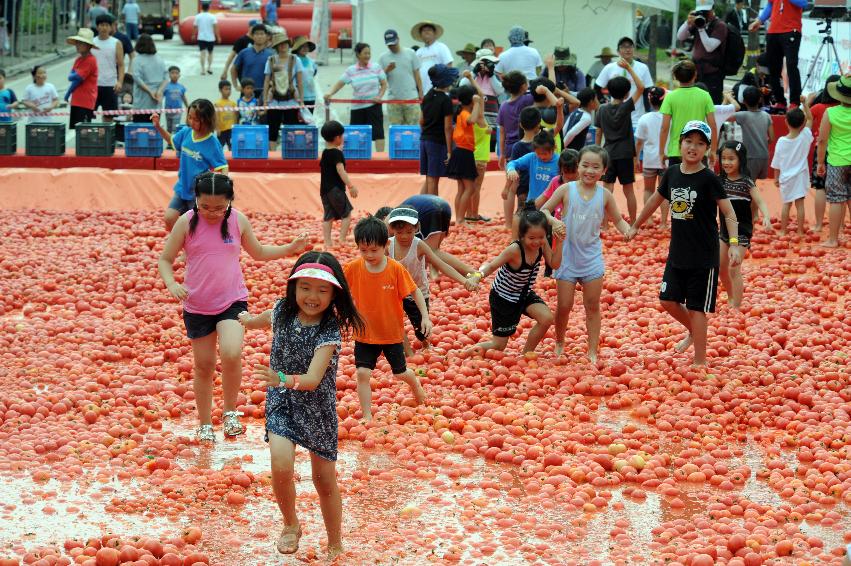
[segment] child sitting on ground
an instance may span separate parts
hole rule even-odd
[[[348,236],[353,207],[344,190],[348,188],[353,198],[357,198],[358,192],[347,173],[345,158],[341,148],[343,143],[344,131],[343,125],[336,121],[329,121],[322,126],[321,135],[326,144],[320,160],[320,196],[323,207],[323,221],[322,226],[325,251],[329,250],[333,247],[332,238],[332,222],[341,221],[338,243],[344,244]]]
[[[802,108],[793,108],[787,112],[785,117],[789,132],[777,140],[771,165],[774,173],[775,183],[780,189],[782,200],[781,220],[779,234],[785,235],[792,204],[795,203],[798,235],[804,235],[805,212],[804,199],[810,187],[810,170],[808,160],[810,148],[814,139],[811,128],[812,116],[805,96],[800,97]]]

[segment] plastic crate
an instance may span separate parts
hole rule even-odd
[[[358,160],[367,160],[371,159],[372,151],[372,125],[350,125],[345,127],[343,147],[343,151],[345,159]]]
[[[233,127],[231,142],[232,156],[236,159],[268,159],[269,149],[269,134],[267,125],[237,125]]]
[[[291,125],[283,125],[281,135],[282,142],[281,147],[283,159],[318,159],[318,129],[313,126]]]
[[[131,157],[160,157],[163,152],[163,138],[152,123],[127,123],[124,127],[125,151],[126,156]]]
[[[113,156],[115,149],[115,140],[116,126],[114,122],[109,122],[97,123],[93,122],[91,123],[79,123],[75,126],[76,134],[76,155],[81,156]]]
[[[421,130],[419,126],[395,125],[391,125],[389,129],[389,158],[392,160],[418,160],[420,155],[420,134]]]
[[[0,155],[12,155],[16,153],[17,145],[17,122],[11,122],[9,123],[0,123]]]
[[[26,125],[26,140],[25,153],[29,156],[60,156],[65,154],[66,125],[63,123],[35,123]]]

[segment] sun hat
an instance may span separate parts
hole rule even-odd
[[[68,37],[65,41],[69,44],[73,44],[76,42],[87,44],[91,46],[96,49],[98,48],[94,43],[94,33],[91,29],[85,28],[80,28],[77,34],[73,36]]]
[[[457,79],[459,75],[459,71],[457,68],[448,66],[443,64],[436,64],[429,71],[429,78],[431,79],[432,85],[436,88],[444,88],[453,84]]]
[[[710,143],[712,134],[710,126],[703,121],[693,120],[686,123],[681,132],[680,136],[681,138],[693,132],[697,132],[703,135],[707,143]]]
[[[288,43],[292,47],[293,43],[292,39],[289,38],[285,30],[284,31],[273,34],[271,39],[267,48],[274,48],[278,45],[284,43]]]
[[[343,288],[335,276],[332,269],[325,265],[318,263],[304,263],[297,267],[288,279],[309,278],[325,281],[341,289]]]
[[[593,56],[596,58],[600,58],[609,57],[613,58],[617,56],[617,54],[612,50],[608,47],[603,47],[600,54]]]
[[[520,26],[515,26],[510,29],[508,36],[508,39],[511,46],[516,46],[523,45],[524,41],[528,38],[528,34],[524,28]]]
[[[487,48],[477,49],[475,56],[476,58],[475,64],[483,60],[487,60],[493,62],[497,62],[499,58],[494,55],[493,50]]]
[[[418,211],[412,208],[406,207],[399,207],[392,210],[387,217],[387,222],[391,223],[399,221],[408,223],[415,226],[419,223]]]
[[[316,44],[309,40],[308,36],[297,36],[293,39],[291,49],[295,52],[299,51],[299,49],[305,45],[309,46],[308,52],[312,52],[316,50]]]
[[[556,47],[554,50],[554,66],[577,66],[577,59],[576,55],[571,53],[569,47]]]
[[[411,34],[414,40],[419,41],[423,41],[421,34],[421,28],[425,26],[430,26],[434,28],[435,32],[435,39],[439,38],[443,35],[444,31],[443,27],[436,23],[431,21],[421,21],[414,25],[411,30]]]
[[[384,34],[385,45],[396,45],[399,43],[399,39],[398,32],[393,29],[388,29]]]
[[[831,97],[840,102],[847,104],[851,104],[851,76],[847,76],[840,77],[837,81],[829,83],[827,86],[827,90]]]
[[[467,43],[464,48],[457,51],[456,52],[457,55],[461,55],[467,53],[475,55],[477,51],[477,49],[475,45],[471,43]]]

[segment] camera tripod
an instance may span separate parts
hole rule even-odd
[[[826,63],[830,71],[831,67],[831,56],[833,61],[839,68],[841,74],[841,61],[838,54],[832,34],[832,18],[828,17],[824,21],[825,28],[818,33],[824,34],[821,43],[817,52],[810,64],[803,86],[806,87],[809,83],[816,66],[821,59],[822,53],[826,46]]]

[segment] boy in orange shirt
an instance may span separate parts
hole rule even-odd
[[[355,334],[354,354],[357,371],[357,388],[364,421],[372,421],[371,404],[372,396],[370,382],[378,357],[383,353],[389,364],[394,375],[408,384],[418,405],[425,401],[425,393],[414,371],[407,368],[403,344],[404,332],[404,322],[403,299],[412,295],[422,316],[421,330],[426,337],[431,333],[432,325],[423,295],[404,266],[385,255],[389,237],[386,224],[372,215],[360,220],[354,230],[354,237],[361,257],[348,263],[343,269],[357,308],[366,323],[365,331]]]

